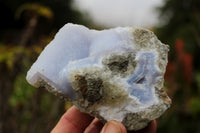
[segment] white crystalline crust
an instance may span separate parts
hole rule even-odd
[[[145,127],[149,122],[161,116],[170,105],[171,101],[168,97],[163,88],[164,76],[167,60],[168,46],[161,43],[152,32],[141,28],[126,27],[124,28],[120,27],[101,31],[91,30],[83,26],[72,24],[66,24],[56,35],[53,41],[46,47],[28,72],[27,75],[27,81],[31,84],[37,87],[44,87],[53,93],[69,100],[81,110],[99,118],[104,122],[111,120],[116,120],[122,122],[128,130],[138,130]]]

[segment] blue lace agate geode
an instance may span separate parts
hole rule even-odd
[[[163,89],[164,75],[167,63],[168,46],[161,43],[151,31],[140,28],[126,27],[124,28],[120,27],[101,31],[91,30],[83,26],[71,24],[66,24],[56,35],[53,41],[46,47],[28,72],[27,77],[27,81],[31,84],[37,87],[44,87],[53,93],[63,98],[72,102],[77,108],[98,118],[104,122],[112,120],[116,120],[122,122],[128,130],[138,130],[145,127],[149,122],[161,116],[170,105],[171,101]]]

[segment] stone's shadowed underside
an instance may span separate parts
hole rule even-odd
[[[53,93],[60,97],[70,101],[80,110],[98,118],[104,122],[112,120],[116,120],[122,122],[128,130],[138,130],[145,127],[151,121],[159,117],[170,107],[171,101],[167,95],[163,88],[164,79],[164,75],[167,63],[168,46],[161,43],[151,31],[142,28],[124,27],[125,28],[120,27],[101,31],[91,30],[83,26],[71,24],[66,24],[56,35],[54,40],[46,47],[28,72],[27,75],[27,81],[31,84],[37,87],[44,87]]]

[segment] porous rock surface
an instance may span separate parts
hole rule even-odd
[[[171,101],[167,95],[163,88],[164,79],[164,75],[167,63],[168,46],[161,43],[151,31],[142,28],[126,27],[120,27],[101,31],[91,30],[81,25],[69,24],[65,24],[56,35],[53,41],[50,42],[27,73],[27,81],[35,87],[44,87],[56,95],[70,101],[80,110],[98,118],[104,122],[115,120],[122,122],[128,130],[138,130],[144,128],[151,121],[161,116],[171,104]]]

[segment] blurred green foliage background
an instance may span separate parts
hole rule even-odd
[[[1,18],[0,25],[0,133],[23,133],[27,132],[32,133],[39,133],[50,132],[57,122],[62,114],[72,105],[63,101],[41,88],[37,89],[28,84],[25,79],[26,73],[32,64],[46,45],[52,40],[55,34],[64,24],[69,22],[81,24],[91,28],[101,29],[105,28],[92,22],[90,18],[82,15],[82,13],[71,7],[72,0],[52,0],[42,0],[38,1],[34,0],[22,0],[18,1],[8,0],[0,0],[0,14]],[[196,133],[200,133],[200,60],[200,0],[164,0],[164,5],[157,10],[160,14],[160,25],[156,27],[152,27],[152,29],[161,41],[170,45],[169,61],[165,78],[166,79],[165,86],[167,91],[173,102],[172,106],[162,117],[158,119],[158,132],[167,133],[186,133],[191,132]]]

